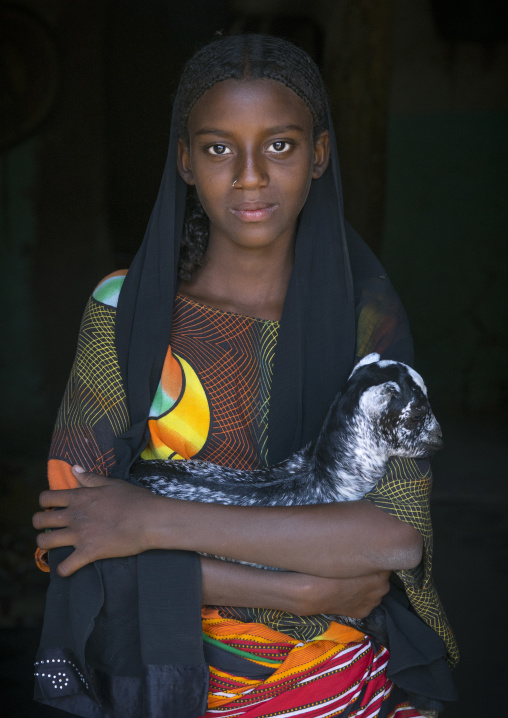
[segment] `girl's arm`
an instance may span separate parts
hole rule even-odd
[[[417,566],[421,558],[422,545],[420,534],[409,525],[398,520],[366,501],[298,507],[242,507],[181,501],[153,495],[149,491],[121,481],[90,474],[73,472],[82,488],[42,492],[40,502],[43,508],[57,507],[61,510],[35,513],[33,522],[36,529],[57,528],[61,530],[38,534],[37,543],[43,549],[72,545],[76,550],[57,568],[60,575],[67,576],[82,566],[99,559],[132,555],[151,549],[178,549],[202,552],[303,573],[322,578],[354,578],[381,571],[398,570]]]
[[[263,608],[285,611],[299,615],[307,615],[319,613],[345,615],[355,618],[362,618],[367,616],[389,590],[390,571],[383,571],[356,578],[340,579],[321,578],[300,573],[269,571],[209,558],[201,557],[203,601],[204,605],[231,605],[245,607]]]

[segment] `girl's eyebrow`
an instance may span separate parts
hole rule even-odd
[[[306,132],[303,127],[296,124],[287,124],[268,128],[264,131],[266,135],[278,134],[290,131],[296,131],[302,133]],[[214,135],[227,137],[235,134],[222,129],[205,127],[195,132],[195,136],[208,135]]]

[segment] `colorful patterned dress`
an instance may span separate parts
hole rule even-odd
[[[317,617],[302,618],[280,611],[207,607],[203,609],[203,637],[210,664],[210,691],[206,717],[219,716],[261,718],[276,716],[305,716],[311,718],[346,715],[416,718],[422,714],[403,701],[389,698],[394,687],[385,674],[389,656],[387,649],[355,630],[333,622],[322,624]],[[175,301],[171,340],[159,385],[151,407],[149,419],[150,438],[141,459],[202,459],[236,468],[255,469],[269,465],[267,449],[271,379],[279,322],[247,317],[205,306],[179,294]],[[52,444],[49,476],[52,489],[75,485],[69,466],[75,462],[106,476],[113,457],[100,444],[102,423],[114,424],[117,435],[128,426],[114,348],[114,312],[124,277],[122,273],[108,277],[97,287],[85,313],[74,367],[59,415]],[[432,544],[428,507],[430,472],[421,472],[415,462],[399,460],[392,465],[390,473],[369,498],[423,533],[426,558],[418,570],[401,574],[407,593],[424,621],[444,639],[453,662],[456,647],[430,579]],[[380,349],[390,341],[390,322],[376,313],[375,304],[365,306],[359,319],[358,342],[360,355]],[[88,374],[90,358],[95,351],[110,357],[99,377]]]

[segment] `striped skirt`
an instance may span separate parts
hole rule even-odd
[[[307,718],[329,718],[342,715],[351,718],[421,718],[422,714],[407,703],[389,704],[393,685],[385,675],[389,655],[387,649],[376,644],[363,634],[351,628],[335,623],[316,640],[304,643],[259,623],[245,623],[228,618],[222,618],[216,609],[204,609],[203,618],[204,641],[211,657],[210,687],[207,711],[204,718],[262,718],[303,716]],[[226,657],[226,661],[217,660],[225,670],[213,667],[214,653]]]

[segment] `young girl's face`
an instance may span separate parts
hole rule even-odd
[[[191,110],[188,124],[189,136],[188,146],[180,139],[178,165],[180,174],[187,183],[195,186],[204,209],[210,220],[210,243],[220,241],[252,248],[269,246],[277,242],[291,242],[295,237],[297,219],[308,195],[312,179],[321,176],[327,166],[329,153],[328,133],[324,132],[314,141],[312,116],[303,100],[281,83],[266,79],[243,81],[231,79],[215,84],[199,99]]]

